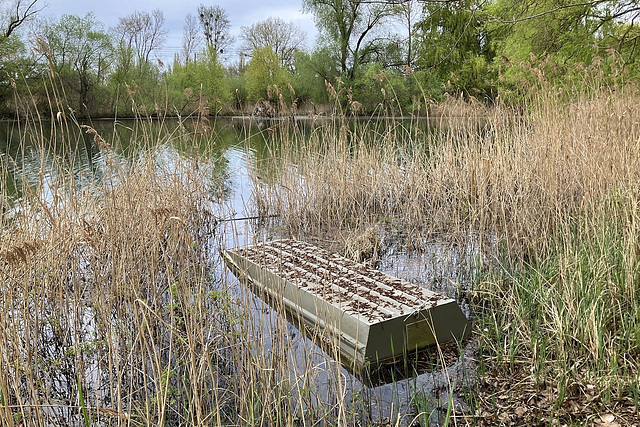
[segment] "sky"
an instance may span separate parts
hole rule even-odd
[[[57,19],[66,14],[72,14],[80,16],[93,12],[98,21],[102,22],[106,29],[116,26],[119,18],[129,15],[136,11],[143,11],[150,12],[156,8],[163,11],[165,19],[165,26],[168,31],[165,45],[158,55],[163,61],[171,61],[175,53],[181,50],[183,27],[185,18],[188,13],[195,14],[200,3],[209,6],[216,4],[226,10],[232,26],[231,33],[237,39],[240,33],[240,26],[248,26],[271,17],[278,17],[287,22],[292,22],[307,33],[307,47],[313,47],[317,34],[312,14],[302,13],[302,0],[218,0],[214,2],[203,0],[154,1],[150,0],[104,0],[100,1],[90,0],[40,0],[42,9],[41,16]],[[237,61],[237,55],[233,55],[239,44],[238,42],[230,54],[229,60],[233,62]]]

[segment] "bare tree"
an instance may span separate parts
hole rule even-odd
[[[307,35],[299,28],[292,23],[288,23],[280,18],[275,18],[271,17],[248,27],[241,27],[241,37],[244,43],[242,47],[245,52],[250,54],[254,49],[267,46],[271,47],[277,55],[280,60],[283,67],[291,67],[293,64],[293,59],[294,53],[303,47]]]
[[[203,39],[199,29],[199,19],[189,12],[186,17],[183,29],[182,50],[182,59],[185,64],[194,59],[196,54],[201,48]]]
[[[29,0],[25,2],[21,0],[16,0],[10,1],[0,0],[0,22],[0,27],[1,35],[6,38],[10,37],[13,32],[21,25],[27,21],[41,10],[35,6],[38,0]]]
[[[231,26],[226,11],[217,5],[211,6],[200,5],[198,8],[198,15],[203,29],[206,42],[208,46],[213,48],[217,54],[224,54],[226,50],[234,41],[230,34],[230,30]]]
[[[114,31],[117,39],[122,47],[132,50],[136,55],[138,62],[147,62],[152,52],[161,47],[164,43],[167,31],[164,27],[165,19],[162,11],[158,9],[154,9],[150,15],[148,12],[136,12],[123,18],[119,18],[119,23]]]
[[[420,20],[422,8],[422,5],[418,5],[418,0],[403,0],[397,7],[397,13],[396,17],[406,32],[406,38],[403,38],[402,43],[405,48],[405,65],[412,68],[415,60],[415,51],[414,47],[415,41],[416,23]]]

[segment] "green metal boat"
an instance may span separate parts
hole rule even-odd
[[[224,260],[236,277],[248,284],[253,292],[302,330],[313,331],[317,342],[332,355],[337,353],[345,365],[356,372],[361,372],[363,368],[400,360],[405,355],[439,343],[463,338],[469,329],[468,321],[455,300],[314,246],[298,240],[278,240],[223,251]]]

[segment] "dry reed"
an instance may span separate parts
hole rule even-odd
[[[103,138],[93,127],[81,127],[71,120],[49,125],[34,117],[21,132],[21,148],[13,166],[4,163],[2,172],[11,176],[17,164],[36,165],[38,179],[32,180],[34,170],[17,170],[21,187],[17,201],[5,196],[0,238],[0,424],[9,426],[88,425],[309,425],[367,425],[372,419],[401,417],[397,408],[375,408],[376,396],[341,366],[337,351],[322,352],[313,344],[323,335],[320,330],[298,331],[223,270],[215,249],[233,244],[236,233],[223,232],[212,211],[220,206],[221,182],[212,178],[206,161],[176,155],[168,146],[189,135],[182,122],[175,131],[160,123],[165,132],[158,136],[148,121],[139,119],[131,130],[132,138],[143,141],[128,147],[125,157],[117,139]],[[73,154],[81,132],[87,132],[100,152],[99,171],[93,177],[80,181]]]
[[[555,405],[529,412],[534,422],[550,412],[562,414],[571,390],[589,390],[602,403],[629,401],[638,411],[638,358],[640,306],[637,297],[640,285],[637,235],[640,231],[637,220],[638,190],[640,183],[640,103],[636,94],[621,90],[562,102],[548,94],[532,102],[526,114],[503,107],[467,109],[465,115],[437,118],[434,127],[421,131],[420,124],[380,119],[353,125],[337,119],[332,126],[315,128],[309,138],[282,142],[290,148],[276,153],[271,172],[256,173],[255,199],[262,212],[281,216],[279,223],[294,235],[311,232],[338,235],[389,223],[419,249],[425,240],[434,238],[465,243],[479,235],[483,237],[485,262],[471,294],[476,304],[483,359],[492,375],[519,380],[534,395],[547,388]],[[520,388],[512,394],[517,401]]]

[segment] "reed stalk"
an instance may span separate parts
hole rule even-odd
[[[567,413],[567,402],[579,401],[585,418],[590,411],[588,402],[601,402],[600,409],[631,401],[629,412],[637,417],[637,401],[639,326],[638,197],[640,181],[640,104],[636,92],[620,90],[581,96],[570,102],[547,94],[532,101],[525,113],[498,105],[493,108],[468,106],[462,114],[443,116],[425,126],[418,122],[371,120],[354,124],[338,119],[332,125],[315,128],[307,138],[282,140],[274,164],[255,173],[255,199],[260,212],[277,216],[276,223],[292,236],[330,236],[348,246],[350,233],[361,235],[372,227],[390,227],[412,247],[419,249],[435,239],[465,247],[480,238],[481,246],[476,258],[482,263],[467,295],[473,303],[482,360],[491,374],[511,385],[515,377],[519,385],[510,396],[518,403],[524,388],[528,396],[551,395],[551,411],[541,403],[528,413],[537,416],[580,418],[580,413]]]

